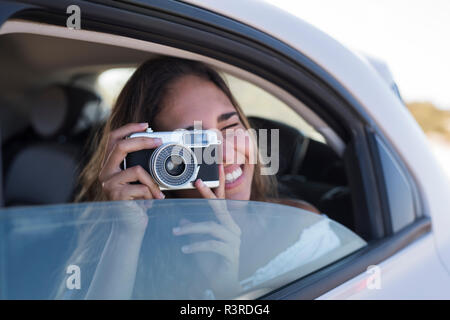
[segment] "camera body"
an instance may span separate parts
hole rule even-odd
[[[221,143],[216,132],[212,130],[179,130],[168,132],[153,132],[150,128],[145,131],[132,134],[127,138],[131,139],[137,137],[160,138],[163,144],[155,149],[147,149],[134,152],[128,154],[123,163],[124,169],[139,165],[143,167],[151,176],[155,182],[159,185],[161,190],[194,189],[194,183],[199,177],[209,188],[214,188],[219,186],[219,177],[218,166],[220,159],[220,151],[219,147]]]

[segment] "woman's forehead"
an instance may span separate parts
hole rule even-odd
[[[231,102],[222,90],[213,83],[194,76],[186,76],[175,82],[168,91],[165,100],[164,107],[158,116],[158,120],[165,127],[164,130],[170,130],[192,126],[195,121],[202,121],[204,128],[215,127],[219,116],[225,113],[236,111]]]

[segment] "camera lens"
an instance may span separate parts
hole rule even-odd
[[[176,144],[165,144],[155,149],[151,156],[149,165],[150,173],[156,182],[162,186],[169,189],[176,189],[184,186],[196,177],[197,160],[192,150],[182,145]]]
[[[182,174],[185,170],[186,167],[182,157],[175,155],[172,156],[166,159],[165,164],[165,168],[167,172],[168,173],[172,176],[178,176]]]

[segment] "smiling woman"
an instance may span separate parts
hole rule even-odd
[[[162,58],[145,62],[127,82],[120,95],[103,132],[99,147],[82,174],[82,189],[77,199],[84,200],[147,198],[161,198],[163,196],[154,182],[140,170],[139,173],[134,173],[138,168],[129,169],[121,172],[119,166],[128,152],[154,148],[159,144],[156,140],[140,138],[126,141],[122,139],[134,132],[144,131],[149,123],[155,131],[171,131],[181,128],[189,128],[197,121],[201,121],[204,129],[215,129],[223,132],[231,130],[246,135],[247,143],[234,143],[234,139],[227,139],[224,135],[223,152],[224,165],[219,167],[226,181],[226,174],[238,174],[238,168],[242,171],[241,176],[228,184],[224,183],[214,194],[209,190],[204,188],[200,180],[196,182],[196,189],[172,192],[171,196],[182,197],[224,197],[243,200],[262,200],[274,194],[275,190],[271,185],[271,178],[260,174],[260,163],[253,164],[248,162],[254,150],[252,139],[245,130],[251,129],[248,121],[223,80],[217,72],[202,63],[172,58]],[[138,180],[149,188],[147,190],[126,184]],[[95,179],[98,175],[100,171],[100,180]],[[231,162],[236,159],[236,163]]]
[[[253,134],[249,134],[250,125],[226,84],[216,71],[202,63],[174,58],[161,58],[143,63],[126,83],[119,96],[104,130],[97,150],[83,172],[81,178],[83,186],[78,198],[81,201],[108,200],[140,200],[174,198],[193,198],[272,201],[283,202],[275,199],[276,193],[272,177],[261,174],[261,163],[251,161],[258,153]],[[252,276],[250,270],[244,272],[248,279],[240,283],[242,269],[240,265],[241,240],[244,249],[253,241],[262,242],[265,232],[248,227],[258,225],[257,221],[243,214],[232,217],[225,203],[211,201],[211,205],[214,215],[208,222],[184,217],[172,231],[176,238],[189,236],[194,241],[181,247],[182,254],[194,256],[216,297],[223,298],[232,297],[268,279],[276,277],[283,268],[281,261],[298,255],[295,246],[267,265],[268,270],[258,269],[258,274]],[[122,139],[133,133],[145,131],[150,124],[155,131],[173,131],[180,128],[190,129],[200,120],[203,129],[216,130],[222,134],[222,164],[219,164],[219,187],[212,190],[198,178],[190,189],[167,190],[163,193],[147,171],[139,166],[121,169],[120,165],[128,153],[158,147],[163,142],[159,139],[144,137]],[[139,253],[149,219],[145,213],[135,206],[128,215],[137,221],[114,223],[86,297],[95,298],[121,291],[120,298],[130,294],[131,286],[124,291],[124,284],[131,285],[136,270]],[[325,246],[322,250],[315,250],[314,255],[320,255],[338,246],[339,241],[330,228],[316,234]],[[306,240],[298,237],[298,227],[305,225],[303,221],[294,219],[290,224],[290,228],[283,227],[287,243],[295,243],[301,248]],[[318,212],[314,207],[304,202],[291,200],[286,204]],[[84,242],[80,242],[71,259],[77,261],[80,254],[89,250]],[[216,258],[205,264],[205,259],[199,259],[201,253],[216,253]],[[126,268],[117,260],[128,260]],[[307,263],[308,257],[303,257],[301,264]],[[90,239],[91,235],[84,235],[80,239]],[[289,247],[280,246],[273,256],[282,249]],[[203,238],[209,234],[214,240]],[[251,241],[246,237],[252,233]],[[291,267],[298,266],[296,261]],[[260,261],[255,267],[261,266]]]

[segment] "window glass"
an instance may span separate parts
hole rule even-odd
[[[238,78],[226,73],[222,72],[223,77],[229,86],[231,91],[246,115],[249,117],[255,116],[278,121],[296,128],[309,138],[325,143],[324,137],[311,126],[300,116],[287,105],[266,91],[249,82]],[[136,68],[114,68],[103,72],[99,76],[97,82],[97,87],[104,100],[106,105],[111,106],[113,105],[120,91]]]
[[[195,199],[167,199],[151,201],[126,201],[13,208],[0,210],[2,240],[0,250],[0,285],[2,298],[11,299],[185,299],[256,298],[255,293],[262,295],[315,271],[365,246],[365,241],[348,229],[324,216],[293,207],[262,202]],[[181,229],[181,233],[176,233],[177,226]]]
[[[111,108],[114,104],[120,92],[127,81],[131,77],[134,72],[136,68],[115,68],[104,71],[100,74],[97,79],[96,86],[99,93],[101,95],[106,107]]]
[[[401,167],[382,141],[377,137],[376,139],[378,146],[379,153],[384,176],[385,185],[388,199],[393,231],[396,232],[411,223],[415,220],[415,202],[410,183],[407,177]]]
[[[229,85],[233,94],[247,116],[251,117],[252,116],[260,117],[277,121],[291,126],[299,130],[308,137],[321,142],[326,142],[322,135],[311,126],[291,108],[281,101],[266,91],[256,86],[251,83],[225,73],[223,73],[224,77]]]

